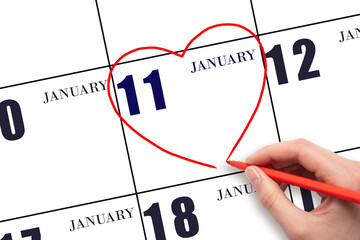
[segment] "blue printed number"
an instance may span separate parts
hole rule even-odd
[[[180,197],[176,199],[172,202],[171,207],[173,213],[175,217],[174,222],[176,232],[180,237],[185,238],[189,238],[195,236],[199,231],[199,224],[196,215],[192,212],[194,212],[195,208],[194,204],[191,198],[183,196],[185,197]],[[152,221],[156,240],[166,240],[166,237],[160,210],[159,203],[153,203],[149,209],[144,212],[144,216],[150,216]]]
[[[6,100],[2,102],[0,102],[0,126],[2,134],[4,138],[10,141],[19,139],[23,136],[25,131],[23,119],[20,106],[17,101],[11,100]]]
[[[194,236],[198,233],[199,229],[199,226],[198,221],[196,215],[193,214],[194,208],[195,210],[194,204],[191,198],[187,197],[181,197],[176,199],[175,199],[172,204],[172,211],[175,216],[176,216],[174,220],[175,228],[178,235],[183,238],[188,238]]]
[[[302,47],[304,46],[305,50],[305,54],[303,60],[303,61],[298,74],[298,78],[300,81],[313,78],[320,77],[320,70],[309,71],[311,66],[315,55],[316,49],[315,44],[309,39],[298,39],[293,45],[293,54],[296,55],[303,53]],[[266,58],[272,58],[274,62],[275,69],[279,85],[286,84],[288,83],[288,79],[286,69],[282,52],[281,45],[277,43],[270,51],[266,53]]]
[[[135,87],[133,77],[132,75],[127,75],[123,81],[117,84],[117,88],[120,89],[124,89],[125,91],[126,96],[128,104],[130,115],[135,115],[140,113]],[[145,78],[143,80],[144,83],[150,83],[152,89],[156,110],[166,109],[166,106],[159,73],[158,69],[154,70]]]
[[[132,75],[128,75],[123,81],[116,85],[118,89],[124,88],[129,108],[130,114],[131,115],[139,114],[140,112],[138,103],[137,98],[136,92]]]

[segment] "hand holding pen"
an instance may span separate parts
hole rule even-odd
[[[322,195],[323,199],[319,207],[310,212],[302,211],[289,201],[283,192],[286,187],[284,183],[277,184],[257,166],[248,166],[245,172],[247,176],[256,190],[262,203],[280,224],[290,239],[325,239],[329,240],[334,239],[360,239],[360,229],[358,225],[360,222],[360,204],[353,203],[336,198]],[[360,163],[355,161],[349,160],[342,157],[305,140],[299,138],[299,140],[284,142],[264,147],[246,159],[246,164],[264,166],[307,178],[314,179],[329,184],[356,191],[360,191]]]

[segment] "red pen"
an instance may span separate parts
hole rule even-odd
[[[288,173],[277,170],[264,167],[259,167],[264,173],[274,180],[282,182],[300,187],[330,196],[360,204],[360,192],[355,191],[348,189],[325,183],[310,179]],[[227,163],[234,167],[240,169],[245,170],[249,165],[243,162],[237,161],[232,161],[230,159]]]

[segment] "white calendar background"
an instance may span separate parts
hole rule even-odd
[[[191,163],[166,154],[142,139],[124,125],[114,112],[108,99],[106,85],[111,65],[123,54],[137,47],[156,46],[180,52],[193,37],[205,28],[218,23],[234,23],[243,25],[256,34],[263,44],[267,57],[268,68],[265,91],[259,110],[231,159],[243,160],[250,154],[265,145],[298,138],[305,138],[346,157],[356,160],[360,160],[360,116],[357,111],[360,101],[359,55],[360,51],[360,3],[354,0],[340,1],[262,1],[258,0],[236,1],[137,1],[89,0],[67,1],[1,1],[0,6],[0,141],[1,157],[0,240],[33,239],[197,239],[286,239],[285,234],[260,203],[256,194],[243,172],[230,167],[224,162],[251,114],[259,94],[264,67],[259,45],[249,33],[239,28],[223,27],[210,30],[194,42],[182,59],[153,49],[130,54],[115,68],[110,83],[112,96],[126,120],[143,134],[167,149],[217,167],[213,169]],[[298,208],[310,211],[319,204],[319,198],[310,191],[291,186],[284,192]],[[154,101],[154,86],[142,81],[151,75],[152,80],[160,80],[165,104],[157,110]],[[133,86],[139,111],[131,114],[128,95],[131,88],[116,87],[127,79]],[[227,65],[209,68],[205,60],[223,56],[228,60]],[[235,58],[235,63],[230,64],[230,54]],[[205,69],[198,65],[203,60]],[[244,53],[244,58],[239,57],[238,52]]]

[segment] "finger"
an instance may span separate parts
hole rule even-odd
[[[246,168],[245,172],[251,183],[257,192],[261,202],[264,206],[273,216],[279,223],[283,227],[285,231],[291,231],[292,226],[295,226],[303,222],[305,216],[303,212],[290,202],[278,185],[271,179],[259,168],[255,166],[251,166]]]
[[[319,179],[325,180],[327,176],[332,176],[337,175],[338,170],[336,166],[340,165],[340,156],[303,139],[288,141],[275,144],[267,146],[259,150],[252,155],[247,158],[246,161],[248,164],[261,165],[265,165],[272,164],[278,162],[293,163],[297,163],[301,165],[310,172],[314,172]]]

